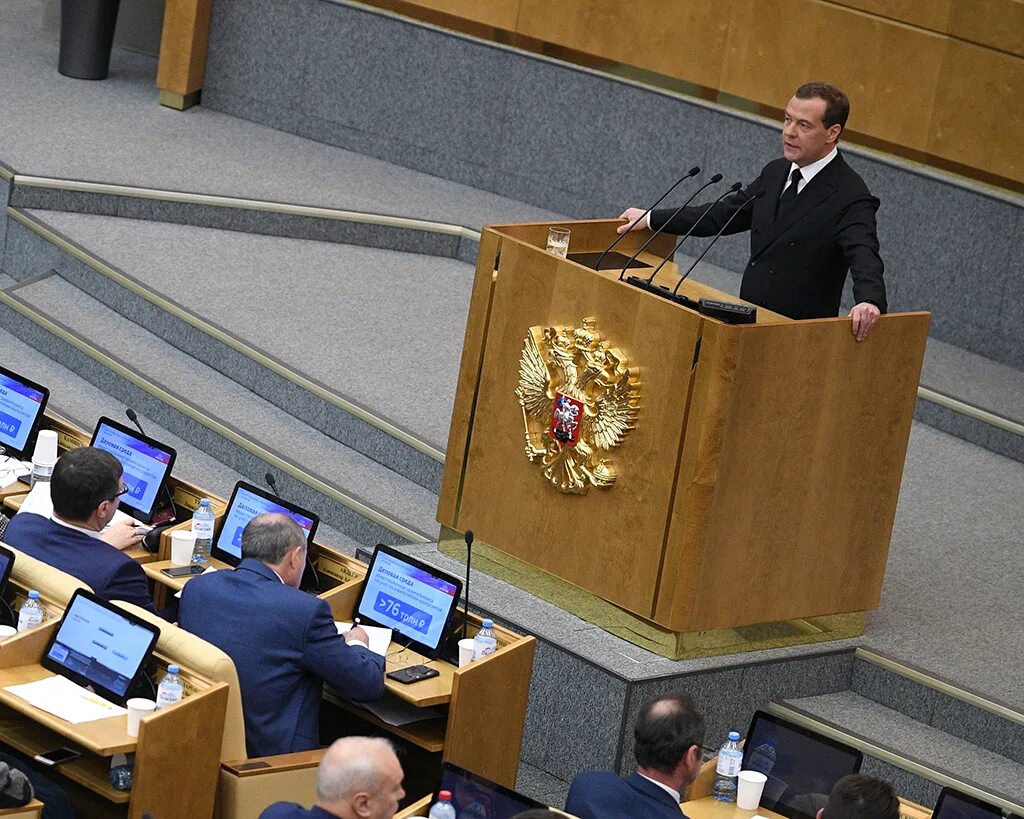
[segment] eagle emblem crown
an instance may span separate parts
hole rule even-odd
[[[596,331],[596,319],[587,316],[578,328],[531,327],[526,336],[519,366],[519,382],[515,393],[522,410],[526,437],[526,456],[532,462],[541,461],[545,478],[561,492],[585,495],[591,486],[607,489],[616,481],[616,472],[610,458],[599,455],[618,446],[634,426],[638,416],[640,383],[624,355],[617,349],[609,347]]]

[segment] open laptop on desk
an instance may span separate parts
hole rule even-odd
[[[129,491],[120,497],[119,511],[144,524],[151,524],[161,501],[166,497],[161,488],[170,475],[176,456],[176,450],[107,417],[100,417],[89,445],[104,450],[117,457],[123,468],[122,480]]]
[[[864,756],[857,749],[765,712],[756,711],[746,736],[742,769],[759,771],[768,777],[760,803],[761,807],[794,819],[814,819],[819,808],[823,807],[835,783],[844,776],[859,772]]]
[[[449,762],[444,762],[442,769],[442,776],[431,800],[431,804],[437,801],[442,790],[451,792],[453,804],[459,819],[511,819],[519,813],[530,809],[546,809],[548,806]]]
[[[941,791],[932,814],[932,819],[1001,819],[1005,815],[1013,818],[1014,814],[1004,814],[1002,810],[977,798],[949,787],[944,787]]]
[[[78,589],[71,598],[59,625],[46,648],[41,659],[42,666],[83,686],[91,687],[100,696],[119,705],[124,705],[132,685],[141,675],[159,635],[159,628],[105,601],[83,589]]]
[[[311,547],[319,522],[318,516],[298,506],[244,481],[239,481],[234,488],[224,516],[223,523],[212,545],[211,555],[232,566],[237,566],[242,559],[241,535],[245,527],[253,518],[266,513],[281,513],[290,517],[306,532],[307,550]]]

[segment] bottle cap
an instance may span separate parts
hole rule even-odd
[[[728,735],[728,740],[735,742],[740,740],[740,734],[735,731],[730,731]]]
[[[200,506],[203,507],[209,507],[210,505],[210,499],[206,498],[203,498],[200,502]]]
[[[39,599],[40,595],[38,591],[33,589],[34,590],[29,590],[28,595],[28,599],[35,600]]]
[[[33,464],[44,466],[53,466],[57,460],[57,433],[52,430],[44,430],[39,432],[36,442],[34,452],[32,459]]]
[[[493,621],[489,619],[484,619],[482,622],[482,627],[486,629],[493,628]]]
[[[452,792],[445,790],[440,791],[438,796],[440,801],[451,801],[452,797]]]
[[[177,674],[181,671],[178,666],[174,664],[169,664],[166,671],[170,674]]]

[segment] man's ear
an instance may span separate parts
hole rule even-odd
[[[349,803],[354,815],[358,817],[368,817],[372,815],[373,811],[373,807],[371,803],[371,798],[369,794],[365,792],[358,792],[351,798]]]
[[[829,142],[836,143],[842,131],[842,126],[837,123],[828,128],[826,131]]]

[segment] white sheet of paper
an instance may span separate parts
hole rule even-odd
[[[30,683],[5,687],[5,689],[38,708],[74,724],[83,723],[127,714],[125,709],[113,704],[63,676],[55,675]]]
[[[31,463],[4,456],[0,456],[0,485],[0,489],[6,488],[16,482],[19,476],[31,474]]]
[[[388,628],[363,625],[361,627],[367,634],[369,638],[369,649],[374,652],[382,656],[387,656],[387,652],[391,642],[393,630]],[[350,622],[334,621],[339,634],[346,634],[354,625]]]
[[[50,495],[50,482],[43,481],[36,483],[22,501],[18,514],[26,513],[31,514],[37,514],[47,518],[51,516],[53,509],[52,501]]]
[[[144,524],[128,515],[119,509],[115,511],[116,512],[108,525],[108,527],[119,523],[124,520],[131,521],[133,525],[148,532],[153,528],[151,526]]]

